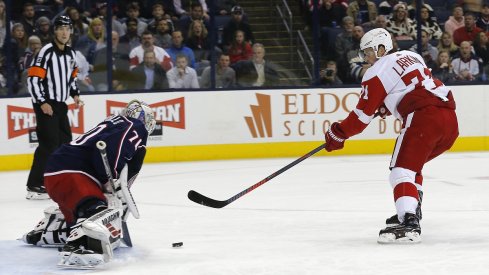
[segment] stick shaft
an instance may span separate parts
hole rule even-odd
[[[207,206],[215,208],[221,208],[229,204],[250,192],[262,185],[296,165],[306,159],[323,149],[325,147],[325,143],[316,148],[299,158],[287,165],[276,171],[267,177],[255,184],[238,193],[232,197],[224,201],[219,201],[205,196],[193,190],[189,191],[188,196],[189,199],[197,203]]]
[[[113,195],[117,197],[116,192],[115,185],[110,166],[106,150],[106,143],[103,141],[97,141],[96,145],[101,155],[105,170],[110,183]],[[132,247],[132,243],[126,221],[123,218],[122,223],[122,232],[123,230],[122,238],[124,242],[128,247]],[[123,214],[126,215],[126,213]]]

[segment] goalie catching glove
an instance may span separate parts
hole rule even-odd
[[[328,130],[325,135],[325,147],[326,151],[330,152],[336,150],[342,149],[344,147],[344,143],[347,138],[345,134],[343,132],[340,127],[340,125],[338,122],[334,122]]]

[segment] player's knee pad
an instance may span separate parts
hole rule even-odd
[[[416,172],[412,171],[408,169],[398,167],[394,167],[391,171],[389,178],[390,183],[393,189],[400,183],[408,182],[409,183],[415,183],[415,180]]]
[[[61,212],[59,208],[55,206],[51,206],[44,210],[44,218],[37,224],[33,230],[23,236],[22,239],[25,243],[39,246],[48,247],[59,247],[63,246],[68,238],[69,233],[69,229],[66,223],[64,215]]]

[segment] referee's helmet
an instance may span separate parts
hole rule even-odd
[[[54,29],[56,29],[61,26],[69,26],[71,30],[73,27],[72,21],[68,16],[64,15],[60,15],[62,16],[57,17],[54,22]]]

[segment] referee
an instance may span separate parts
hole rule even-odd
[[[78,108],[84,104],[79,97],[79,90],[76,84],[76,78],[78,70],[75,60],[75,52],[67,45],[73,30],[71,19],[66,16],[60,16],[54,20],[54,39],[40,50],[28,72],[27,83],[32,99],[37,122],[36,131],[39,144],[35,151],[32,165],[27,183],[27,199],[48,199],[49,197],[44,187],[44,180],[43,176],[48,156],[59,146],[72,140],[72,135],[67,113],[68,108],[65,102],[71,95]]]

